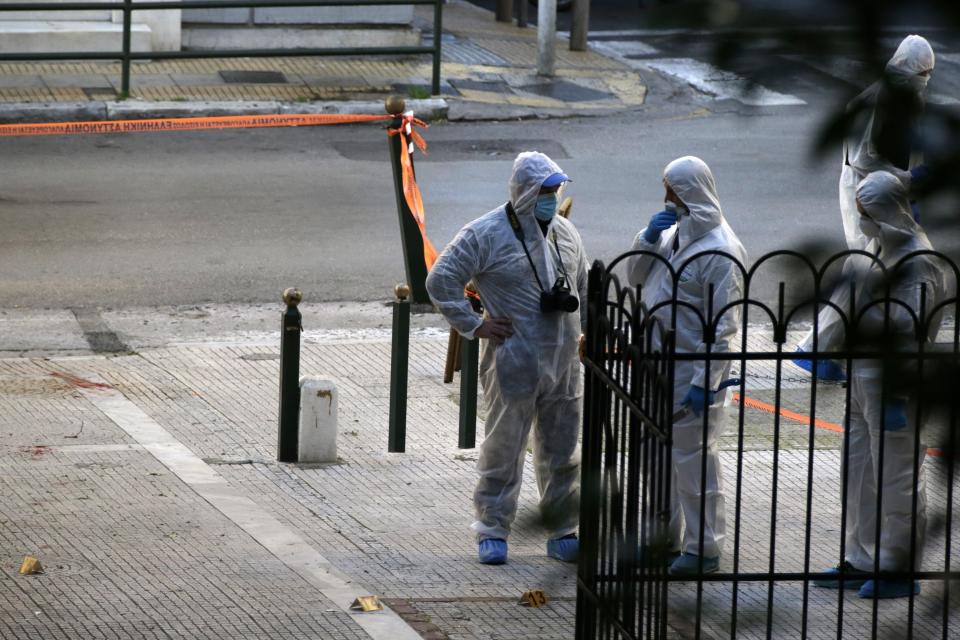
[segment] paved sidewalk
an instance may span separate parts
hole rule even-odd
[[[132,66],[130,100],[120,100],[120,64],[111,62],[59,63],[0,63],[0,122],[25,121],[31,116],[52,119],[75,117],[110,119],[149,116],[154,109],[162,115],[176,109],[199,113],[270,113],[308,111],[336,112],[343,101],[377,102],[393,92],[419,99],[429,97],[432,67],[429,55],[412,57],[216,59],[143,62]],[[604,114],[642,106],[647,91],[639,74],[621,62],[594,51],[571,52],[565,39],[557,42],[557,77],[549,81],[536,75],[536,30],[495,22],[492,13],[461,0],[453,0],[444,7],[442,97],[450,107],[428,115],[456,119],[507,119],[520,117]],[[431,38],[432,7],[417,6],[415,25]]]
[[[458,387],[441,382],[445,340],[436,316],[417,316],[411,348],[407,454],[386,454],[389,395],[389,331],[370,330],[309,332],[304,340],[302,373],[334,378],[340,391],[338,464],[292,465],[275,463],[278,362],[276,333],[267,331],[239,332],[222,339],[140,347],[150,326],[110,313],[106,323],[139,352],[108,357],[94,354],[0,358],[0,469],[6,489],[0,495],[0,638],[398,638],[419,636],[431,640],[572,639],[575,614],[575,568],[547,558],[536,508],[536,487],[528,461],[507,566],[480,566],[469,529],[477,450],[456,449]],[[745,418],[743,509],[737,524],[731,499],[728,526],[742,531],[740,570],[764,570],[769,555],[772,415],[750,409]],[[782,423],[777,521],[777,569],[790,572],[803,568],[804,486],[809,458],[806,426]],[[830,566],[837,555],[839,456],[836,434],[818,431],[811,567]],[[764,637],[767,595],[765,582],[739,585],[741,637]],[[728,637],[730,587],[710,585],[705,591],[706,637]],[[801,611],[800,587],[785,586],[776,591],[775,637],[796,637]],[[836,591],[811,590],[811,637],[835,637]],[[671,587],[671,638],[693,638],[688,622],[696,600],[693,588],[682,583]],[[922,631],[937,635],[939,585],[929,582],[917,602]],[[823,420],[837,421],[842,413],[842,388],[825,387],[819,391]],[[355,594],[379,594],[391,607],[390,611],[362,614],[346,610]],[[845,599],[845,623],[851,633],[870,616],[869,607],[854,596]],[[931,510],[943,510],[944,465],[931,458]],[[880,623],[895,636],[905,617],[906,601],[883,607]],[[542,587],[551,601],[541,610],[517,605],[521,592]],[[925,567],[943,562],[943,531],[933,527]],[[25,554],[37,554],[47,571],[41,576],[16,575]],[[735,468],[736,428],[729,428],[722,446],[728,470]],[[795,388],[784,391],[784,402],[802,411],[805,392],[800,374]],[[748,387],[763,399],[765,370],[751,370]],[[201,310],[185,334],[215,318],[213,309]]]

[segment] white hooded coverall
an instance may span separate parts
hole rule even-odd
[[[900,429],[885,424],[881,431],[883,372],[881,361],[854,361],[850,378],[849,445],[845,453],[847,483],[847,521],[845,559],[859,570],[872,571],[874,566],[877,486],[882,486],[882,505],[879,568],[888,571],[910,570],[910,550],[915,439],[919,437],[919,473],[917,479],[916,547],[915,566],[919,568],[926,524],[925,474],[922,466],[926,451],[922,428],[918,430],[915,398],[907,402],[907,426]],[[866,310],[858,326],[860,332],[881,332],[884,325],[884,305],[878,302],[885,298],[905,304],[923,322],[930,320],[926,340],[934,340],[939,329],[942,314],[930,315],[947,294],[946,280],[936,260],[929,256],[914,256],[897,268],[898,261],[913,252],[933,249],[926,235],[912,217],[906,188],[898,176],[881,170],[870,174],[858,186],[857,195],[863,207],[879,227],[880,259],[893,276],[888,294],[883,286],[879,265],[870,269],[857,304],[858,310]],[[884,344],[908,350],[918,349],[916,321],[904,307],[890,303],[889,323],[893,336],[884,338]],[[890,395],[912,396],[918,382],[909,379],[892,381]],[[878,474],[879,451],[881,434],[884,441],[882,478]],[[920,316],[921,286],[926,288],[925,318]]]
[[[450,324],[462,335],[470,340],[483,321],[464,297],[464,286],[473,279],[488,317],[512,319],[514,334],[499,345],[484,340],[480,364],[480,378],[487,410],[485,435],[477,465],[479,480],[474,496],[476,519],[472,526],[479,538],[507,538],[516,512],[527,442],[533,426],[533,456],[540,497],[540,507],[550,538],[558,538],[576,532],[579,518],[579,444],[582,386],[577,344],[586,324],[587,259],[579,235],[572,223],[558,215],[551,220],[545,238],[533,213],[541,184],[550,176],[563,171],[543,153],[525,152],[516,157],[509,185],[510,200],[519,219],[530,256],[543,287],[549,290],[565,269],[571,293],[580,300],[579,312],[543,312],[540,308],[541,291],[522,246],[510,224],[503,205],[464,226],[437,259],[425,282],[431,299]]]
[[[860,105],[873,105],[860,138],[856,141],[846,141],[843,146],[842,166],[839,184],[839,204],[846,243],[850,250],[864,250],[875,254],[877,246],[866,237],[859,228],[860,217],[856,205],[856,186],[872,171],[886,171],[897,177],[909,191],[912,182],[909,170],[922,162],[922,154],[916,151],[910,154],[908,167],[898,166],[890,159],[884,157],[877,149],[877,140],[881,127],[901,126],[907,136],[910,123],[890,123],[882,111],[880,104],[885,89],[883,81],[877,81],[865,90],[848,105],[848,110],[856,109]],[[924,80],[917,80],[920,73],[933,70],[935,62],[934,52],[926,39],[918,35],[909,35],[900,44],[885,68],[887,80],[891,85],[917,90],[918,97],[922,96]],[[842,350],[844,337],[843,321],[831,307],[823,307],[819,314],[819,330],[818,351]],[[849,307],[849,282],[861,283],[859,274],[869,269],[870,260],[865,257],[851,256],[844,263],[841,282],[831,296],[831,302],[842,309]],[[814,350],[812,330],[800,343],[799,350],[810,353]]]
[[[664,180],[691,212],[680,218],[678,224],[663,232],[656,244],[647,243],[642,230],[635,239],[631,249],[650,251],[666,258],[678,273],[677,300],[690,304],[709,322],[716,322],[716,338],[712,352],[728,352],[739,330],[740,309],[738,305],[717,316],[727,303],[743,299],[743,279],[739,267],[728,257],[716,255],[704,256],[688,262],[697,253],[714,250],[725,252],[745,266],[748,254],[724,218],[720,207],[714,178],[708,166],[699,158],[688,156],[672,161],[664,171]],[[671,548],[700,556],[699,542],[700,528],[704,528],[703,557],[712,558],[721,554],[725,536],[725,514],[722,473],[718,452],[718,441],[723,429],[723,391],[716,395],[705,416],[691,413],[673,424],[672,441],[673,479],[671,483],[671,518],[669,530]],[[628,263],[628,279],[632,286],[643,285],[641,301],[649,309],[672,300],[675,280],[662,262],[650,256],[633,256]],[[730,362],[679,361],[675,363],[674,411],[678,410],[692,384],[714,392],[729,373]],[[691,310],[678,307],[676,322],[676,353],[701,353],[705,351],[703,322]],[[669,303],[655,312],[666,328],[671,326],[670,308]],[[707,461],[705,483],[701,488],[701,457],[705,453]],[[707,317],[707,307],[712,284],[714,318]],[[705,521],[700,523],[701,495],[706,502]],[[703,442],[704,418],[707,422],[707,440]],[[674,247],[677,236],[680,240],[675,252]]]

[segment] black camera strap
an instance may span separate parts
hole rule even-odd
[[[525,242],[523,230],[518,217],[511,203],[507,201],[505,208],[508,219],[514,234],[520,242],[532,270],[538,286],[541,292],[545,291],[537,273],[537,271]]]
[[[572,286],[568,275],[565,269],[561,252],[558,244],[556,231],[552,229],[552,235],[560,269],[563,274],[564,279],[566,280],[567,286]]]

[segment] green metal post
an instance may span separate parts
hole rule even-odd
[[[468,340],[461,337],[461,370],[460,411],[458,448],[475,448],[476,434],[478,363],[479,339]]]
[[[398,285],[395,289],[396,297],[393,307],[390,402],[388,444],[388,452],[405,453],[407,400],[408,396],[409,329],[410,325],[410,303],[408,299],[410,291],[408,285]]]
[[[441,55],[442,27],[442,12],[443,0],[437,0],[435,6],[433,31],[434,37],[433,65],[432,74],[432,95],[437,96],[441,94],[440,87]]]
[[[131,40],[131,33],[132,11],[133,9],[132,0],[124,0],[123,15],[123,23],[122,46],[123,50],[122,65],[121,90],[121,96],[124,100],[129,97],[130,88]]]
[[[302,330],[301,315],[297,307],[303,298],[301,292],[293,288],[289,288],[284,291],[283,298],[287,306],[282,318],[281,329],[280,398],[277,459],[281,462],[296,462],[298,458],[298,442],[300,399],[299,372],[300,368],[300,337]]]
[[[404,192],[401,160],[402,144],[399,135],[388,136],[395,189],[395,196],[397,205],[407,281],[412,293],[412,301],[417,304],[430,304],[425,283],[427,272],[424,256],[423,242],[419,227],[407,204]],[[406,109],[405,101],[400,96],[390,96],[386,101],[387,112],[395,116],[390,125],[393,130],[404,126],[403,120],[399,117]],[[414,158],[410,157],[411,169]]]

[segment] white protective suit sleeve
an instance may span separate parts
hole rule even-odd
[[[468,339],[473,339],[476,331],[482,324],[483,320],[473,309],[471,304],[463,294],[463,289],[479,270],[484,258],[481,244],[474,229],[468,226],[462,229],[443,251],[433,266],[427,280],[428,293],[442,315],[457,332]]]
[[[585,334],[587,330],[588,306],[588,294],[589,264],[586,252],[582,249],[582,240],[580,244],[581,248],[579,259],[579,272],[576,282],[576,287],[580,303],[579,308],[581,332]]]
[[[632,251],[650,251],[667,259],[676,231],[676,226],[663,232],[657,242],[653,243],[648,242],[644,237],[646,226],[635,237],[630,249]],[[650,255],[638,255],[628,258],[627,267],[628,283],[634,287],[644,283],[654,265],[661,262]]]
[[[704,300],[709,299],[712,284],[713,295],[712,300],[713,318],[706,318],[707,322],[713,322],[716,318],[715,340],[711,347],[712,353],[728,353],[733,351],[731,342],[737,335],[740,328],[741,306],[735,305],[721,313],[728,303],[743,300],[744,284],[741,274],[735,265],[727,258],[720,256],[710,256],[703,270],[704,277],[702,283]],[[725,372],[728,368],[723,361],[709,362],[705,360],[698,360],[694,362],[693,374],[690,381],[691,385],[703,387],[705,380],[708,380],[708,390],[715,391],[723,380]],[[697,353],[705,353],[707,345],[702,340],[697,347]],[[709,378],[705,376],[707,364],[711,367]]]

